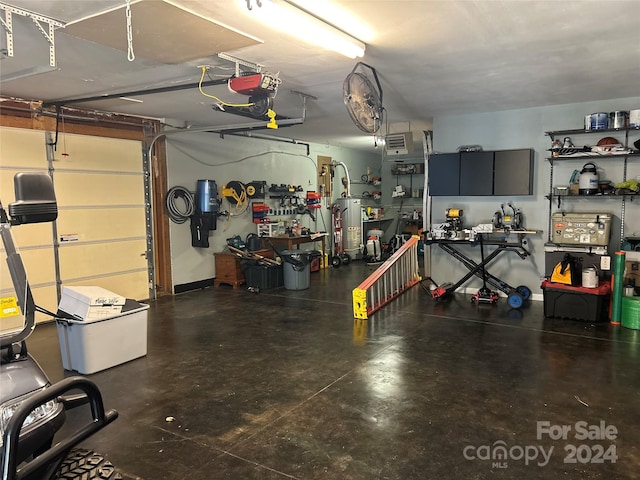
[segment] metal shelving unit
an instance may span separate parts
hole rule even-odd
[[[549,237],[547,241],[551,241],[552,232],[551,217],[554,200],[557,200],[559,209],[562,201],[568,201],[576,199],[597,200],[610,199],[620,201],[620,244],[624,239],[626,200],[632,201],[636,195],[630,194],[606,194],[584,195],[560,195],[554,194],[554,163],[585,160],[597,161],[622,161],[623,169],[623,181],[627,181],[627,171],[628,161],[640,158],[640,151],[622,154],[608,155],[581,155],[549,156],[546,160],[550,162],[549,193],[546,197],[549,201]],[[633,128],[624,128],[591,130],[577,129],[549,131],[544,133],[550,137],[552,142],[558,137],[582,135],[601,135],[611,133],[624,133],[624,148],[629,150],[629,134],[640,133],[640,127]],[[570,149],[560,149],[559,152],[568,153],[579,153],[585,149],[577,147]]]

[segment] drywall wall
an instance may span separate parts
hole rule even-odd
[[[311,144],[307,156],[307,145],[227,135],[223,137],[212,133],[188,133],[167,137],[168,187],[180,185],[194,192],[198,179],[216,180],[220,193],[223,185],[232,180],[247,183],[256,180],[265,180],[267,185],[276,184],[302,185],[303,189],[317,191],[317,156],[330,156],[334,161],[346,163],[352,182],[352,195],[358,196],[369,187],[359,182],[362,175],[379,169],[379,159],[377,155],[370,155],[363,152],[325,145]],[[244,212],[224,200],[220,208],[231,213],[231,217],[220,217],[215,231],[209,237],[210,248],[192,248],[189,223],[179,224],[171,223],[170,232],[173,286],[189,284],[216,277],[213,253],[221,251],[226,244],[226,239],[239,234],[243,240],[248,234],[256,232],[256,226],[252,221],[250,209]],[[271,219],[290,220],[297,219],[312,231],[330,231],[329,200],[324,200],[315,221],[308,215],[270,215]],[[337,167],[333,181],[334,199],[342,193],[341,179],[344,174],[342,167]],[[268,191],[265,201],[276,210],[278,206],[278,200],[268,198]],[[332,243],[327,238],[327,247]]]
[[[550,203],[545,197],[550,188],[549,178],[550,166],[547,159],[552,140],[544,132],[553,130],[582,129],[584,124],[584,116],[591,113],[640,108],[640,97],[595,102],[544,107],[479,114],[439,116],[434,119],[434,151],[439,152],[455,152],[460,145],[481,145],[484,150],[531,148],[535,149],[534,176],[534,195],[513,197],[433,197],[433,223],[443,222],[445,209],[451,207],[463,209],[465,227],[489,222],[502,203],[510,201],[523,211],[526,228],[542,230],[541,234],[529,235],[527,241],[532,257],[522,260],[513,252],[502,253],[491,265],[490,271],[513,286],[526,285],[541,299],[540,281],[544,273],[544,244],[548,239]],[[562,204],[561,210],[581,212],[609,212],[615,215],[611,245],[613,251],[619,247],[621,204],[619,197],[601,200],[573,199]],[[435,246],[431,248],[433,277],[437,282],[456,281],[468,271],[456,260]],[[594,162],[598,165],[600,178],[617,182],[623,180],[622,159],[595,158]],[[565,162],[556,162],[554,166],[554,184],[567,184],[574,169],[580,170],[587,159]],[[625,212],[626,234],[640,234],[640,208],[637,202],[627,202]],[[628,162],[627,179],[640,175],[640,158]],[[577,136],[572,139],[578,145],[596,143],[601,137],[597,135]],[[471,293],[481,284],[479,279],[473,279],[464,285]],[[625,135],[609,132],[601,136],[612,136],[623,142]],[[630,135],[635,140],[640,139],[640,134],[635,132]],[[479,257],[479,252],[472,250],[467,253]],[[551,205],[551,211],[558,211],[557,205]]]

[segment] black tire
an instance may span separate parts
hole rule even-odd
[[[90,450],[79,448],[71,451],[63,461],[55,477],[55,480],[122,480],[123,476],[112,464],[101,455]]]
[[[342,261],[340,257],[336,255],[331,258],[331,265],[335,268],[339,268],[342,263]]]
[[[341,258],[342,264],[347,265],[351,262],[351,257],[349,254],[345,253],[343,254],[341,254]]]
[[[516,292],[520,293],[525,301],[529,299],[532,294],[532,292],[527,286],[521,285],[516,288]]]

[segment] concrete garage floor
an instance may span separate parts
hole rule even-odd
[[[311,274],[311,288],[303,291],[271,290],[257,294],[220,286],[151,302],[147,356],[90,376],[102,389],[106,406],[120,411],[119,419],[86,442],[134,478],[147,480],[284,479],[552,479],[637,479],[640,466],[640,332],[600,324],[544,319],[542,302],[535,302],[518,312],[511,312],[503,298],[497,306],[472,306],[468,296],[458,295],[444,303],[435,303],[418,285],[366,322],[353,323],[350,291],[371,271],[363,263]],[[71,373],[62,370],[55,325],[38,326],[29,347],[54,382]],[[581,438],[586,429],[594,439]]]

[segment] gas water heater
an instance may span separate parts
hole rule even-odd
[[[333,202],[338,205],[343,213],[342,215],[343,249],[347,253],[354,259],[362,259],[363,242],[362,200],[358,198],[342,197]]]

